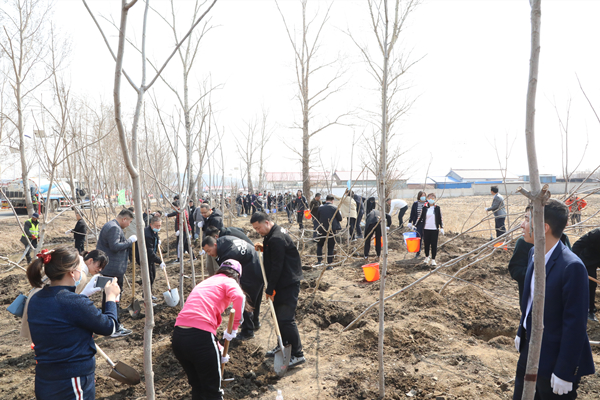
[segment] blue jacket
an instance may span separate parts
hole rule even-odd
[[[49,380],[65,379],[92,374],[95,370],[95,359],[96,347],[92,336],[94,333],[107,336],[113,333],[117,324],[117,311],[115,302],[106,302],[104,314],[94,306],[93,302],[84,295],[75,294],[75,286],[46,286],[34,294],[30,300],[27,312],[28,322],[35,353],[36,364],[36,375]]]
[[[546,287],[544,313],[544,328],[538,374],[550,379],[552,372],[558,377],[569,382],[578,382],[581,376],[594,374],[595,370],[589,340],[587,335],[588,295],[588,276],[587,271],[580,259],[560,241],[546,264]],[[518,335],[523,338],[523,319],[525,315],[533,273],[533,256],[534,248],[529,251],[529,263],[525,279],[521,307],[522,315],[518,331]],[[527,320],[527,328],[532,326],[531,311]],[[530,340],[531,330],[527,329],[527,339]],[[523,347],[524,340],[521,341]]]

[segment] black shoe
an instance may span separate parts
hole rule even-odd
[[[298,356],[300,357],[292,356],[289,363],[288,367],[291,368],[295,367],[306,362],[306,360],[304,356]]]
[[[123,327],[123,325],[119,325],[118,329],[114,330],[116,331],[109,337],[116,338],[126,336],[132,333],[132,331]]]
[[[260,330],[261,326],[261,323],[259,322],[254,322],[254,331],[256,331]]]
[[[588,315],[588,320],[595,322],[599,322],[594,312],[589,312]]]
[[[181,262],[179,261],[181,260],[177,259],[171,263],[175,264]]]
[[[416,259],[420,257],[421,255],[418,253],[417,253],[414,258]]]
[[[253,332],[249,332],[243,333],[245,332],[241,332],[236,335],[235,340],[238,340],[243,341],[248,340],[254,338],[254,334]]]
[[[269,351],[265,354],[265,357],[270,358],[274,358],[275,354],[280,351],[280,348],[278,344],[276,347]]]
[[[329,266],[325,269],[328,270],[333,270],[333,266]]]

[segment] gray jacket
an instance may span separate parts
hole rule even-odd
[[[504,201],[503,197],[498,193],[494,196],[493,201],[491,207],[487,209],[494,212],[495,217],[499,218],[507,216],[506,215]]]
[[[112,276],[121,276],[125,274],[128,262],[128,249],[132,247],[132,241],[126,239],[122,230],[116,219],[114,219],[106,223],[102,228],[98,237],[97,246],[96,248],[105,252],[109,259],[108,263],[105,267],[102,272],[103,275]]]

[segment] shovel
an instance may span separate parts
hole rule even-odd
[[[176,288],[171,289],[169,282],[168,275],[166,269],[164,269],[165,276],[167,281],[168,291],[163,293],[164,299],[166,304],[170,307],[176,307],[180,300],[178,289]],[[158,246],[160,257],[163,264],[164,264],[162,253],[160,246]]]
[[[110,365],[113,369],[108,376],[120,382],[124,383],[128,385],[137,385],[141,380],[139,373],[134,369],[126,364],[119,361],[117,364],[113,363],[111,359],[106,355],[100,347],[96,344],[97,351]]]
[[[274,370],[279,377],[283,377],[286,373],[288,369],[291,358],[291,352],[292,348],[290,343],[284,347],[281,335],[279,328],[275,311],[272,300],[268,298],[268,301],[274,322],[275,327],[279,346],[279,350],[275,353],[274,358]],[[265,285],[266,288],[268,284],[264,267],[262,253],[260,254],[261,268]]]
[[[235,310],[232,308],[230,312],[227,329],[227,333],[231,334],[235,315]],[[226,355],[229,353],[228,352],[230,341],[225,339],[223,348],[222,355]],[[234,380],[234,378],[230,378],[224,379],[222,378],[221,381],[223,386],[227,385],[225,384]],[[222,362],[221,367],[221,376],[223,377],[224,369],[224,365]]]
[[[135,261],[135,241],[132,245],[132,269],[133,273],[132,278],[132,303],[127,309],[130,315],[134,320],[139,319],[142,317],[141,311],[141,307],[138,300],[136,299],[135,294],[136,279],[135,276],[136,272]]]

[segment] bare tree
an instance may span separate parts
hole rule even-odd
[[[239,139],[237,134],[234,137],[238,153],[241,159],[245,165],[248,185],[248,190],[253,193],[254,191],[252,179],[252,167],[258,161],[254,158],[257,146],[255,138],[256,138],[258,127],[258,123],[255,119],[250,121],[245,123],[244,131],[240,130]]]
[[[259,161],[258,159],[259,167],[258,186],[260,190],[264,190],[264,172],[265,174],[264,165],[265,161],[269,158],[265,154],[265,148],[271,137],[274,132],[267,126],[268,112],[263,108],[260,130],[260,134],[258,146],[259,148]]]
[[[11,0],[6,6],[0,8],[0,20],[3,26],[0,46],[3,56],[10,60],[9,82],[13,92],[16,118],[6,113],[2,115],[16,127],[19,137],[19,149],[20,153],[22,177],[27,208],[30,217],[33,213],[33,204],[30,189],[25,140],[25,113],[31,95],[36,89],[51,77],[47,74],[36,75],[43,63],[48,51],[47,42],[48,38],[47,25],[47,18],[51,10],[51,3],[40,0]]]
[[[531,193],[523,189],[518,190],[530,199],[533,205],[532,217],[534,234],[534,278],[535,289],[533,295],[532,312],[532,322],[528,358],[525,375],[532,377],[537,376],[542,340],[544,327],[543,322],[546,280],[545,261],[544,205],[550,194],[547,190],[547,185],[541,188],[535,143],[535,106],[538,76],[540,46],[541,0],[531,0],[531,49],[526,108],[526,141],[531,190]],[[525,379],[522,397],[525,400],[533,400],[535,393],[536,379]]]
[[[296,96],[300,104],[302,120],[302,124],[295,124],[293,128],[302,130],[302,151],[293,150],[300,156],[302,168],[303,192],[309,194],[311,187],[310,175],[311,161],[311,154],[310,139],[327,128],[342,123],[345,118],[352,113],[344,113],[330,119],[316,128],[311,128],[311,122],[316,112],[317,107],[342,89],[345,84],[343,80],[345,72],[341,67],[335,68],[339,61],[339,57],[330,61],[319,63],[317,58],[320,49],[322,32],[329,19],[332,3],[327,8],[321,20],[317,21],[317,14],[311,19],[307,19],[307,8],[308,0],[300,0],[302,15],[302,29],[298,39],[290,30],[289,25],[285,18],[277,0],[274,0],[281,16],[289,39],[294,51],[296,75],[296,80],[298,87],[298,92]],[[325,84],[317,89],[314,93],[309,90],[312,80],[320,73],[333,68],[334,70],[332,76],[326,80]]]
[[[128,3],[124,0],[121,1],[121,15],[119,31],[118,49],[116,55],[109,44],[103,31],[97,22],[86,1],[82,1],[97,25],[115,61],[114,99],[115,113],[115,119],[119,136],[119,140],[126,166],[132,181],[134,205],[138,212],[143,209],[139,162],[139,149],[138,126],[145,92],[153,85],[169,62],[181,46],[189,37],[193,31],[215,4],[216,0],[209,4],[204,13],[195,20],[187,33],[183,37],[150,82],[146,84],[146,41],[147,19],[149,8],[149,0],[145,2],[142,33],[142,54],[141,67],[142,73],[140,85],[136,85],[123,68],[123,62],[125,51],[126,31],[129,11],[138,1],[132,0]],[[154,324],[152,302],[147,300],[145,310],[146,315],[144,333],[144,370],[147,398],[151,400],[155,399],[154,384],[154,378],[152,366],[152,332]],[[128,142],[122,115],[121,90],[121,80],[124,75],[138,96],[132,123],[131,136],[131,151]],[[140,256],[144,294],[145,299],[151,299],[150,283],[147,254],[141,250]],[[141,248],[145,248],[144,231],[144,222],[142,218],[135,218],[136,228]]]

